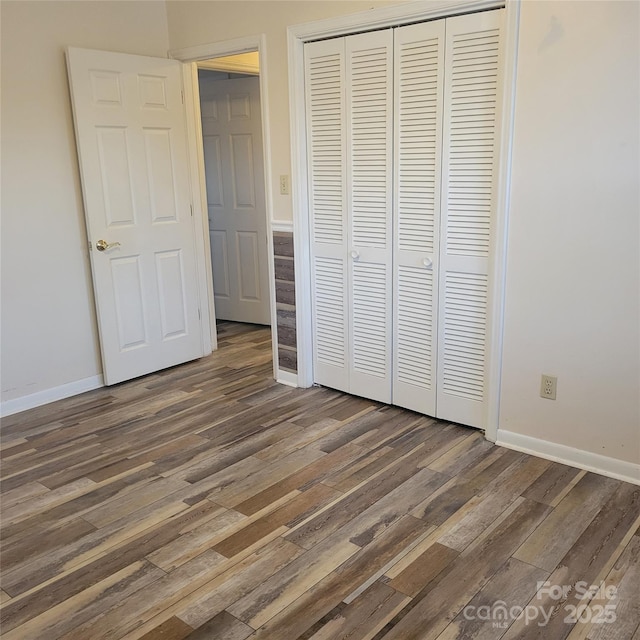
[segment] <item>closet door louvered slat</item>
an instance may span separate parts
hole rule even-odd
[[[395,235],[394,267],[393,403],[430,415],[436,414],[436,374],[439,218],[440,213],[441,145],[445,21],[441,20],[402,27],[395,30],[394,53],[395,141],[394,164],[395,179],[394,198]]]
[[[391,403],[392,301],[392,185],[393,35],[391,29],[346,37],[347,170],[350,259],[350,393]]]
[[[503,11],[494,11],[446,19],[445,81],[440,252],[440,286],[438,348],[437,416],[483,429],[486,410],[486,364],[488,324],[489,266],[495,188],[498,112],[500,99],[500,30]]]
[[[349,392],[348,323],[348,247],[346,174],[345,50],[344,39],[338,39],[305,44],[307,143],[309,162],[309,177],[312,247],[312,285],[314,336],[314,382]]]

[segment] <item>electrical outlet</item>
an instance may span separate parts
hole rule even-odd
[[[545,399],[556,400],[557,384],[557,377],[552,376],[544,374],[542,374],[541,379],[540,396]]]
[[[280,175],[280,194],[283,195],[288,195],[289,193],[289,176],[287,175]]]

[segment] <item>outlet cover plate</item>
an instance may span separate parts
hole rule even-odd
[[[543,399],[556,400],[557,386],[557,377],[545,374],[542,374],[541,378],[540,395]]]

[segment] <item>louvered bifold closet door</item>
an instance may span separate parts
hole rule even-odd
[[[393,351],[393,403],[417,411],[431,415],[436,415],[436,365],[439,240],[441,153],[445,21],[441,20],[398,28],[395,32],[394,53],[395,77],[395,148],[394,159],[395,177],[394,322]]]
[[[441,217],[437,417],[481,428],[485,426],[486,400],[486,363],[488,326],[489,262],[494,211],[500,93],[500,33],[504,10],[497,10],[446,19],[445,84],[443,146],[442,213]]]
[[[345,39],[329,40],[305,44],[305,90],[307,129],[307,150],[309,161],[309,180],[312,246],[312,300],[314,331],[314,382],[349,392],[348,321],[349,294],[348,289],[348,244],[346,174],[345,52]]]
[[[392,29],[346,37],[347,167],[349,236],[350,330],[350,392],[357,395],[391,403],[392,302],[392,176],[393,140],[393,38]]]

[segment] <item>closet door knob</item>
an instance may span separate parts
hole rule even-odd
[[[428,258],[424,258],[422,261],[423,264],[425,268],[430,269],[432,268],[432,260]]]
[[[357,260],[358,259],[360,254],[359,253],[356,249],[352,249],[350,252],[350,254],[353,260]]]

